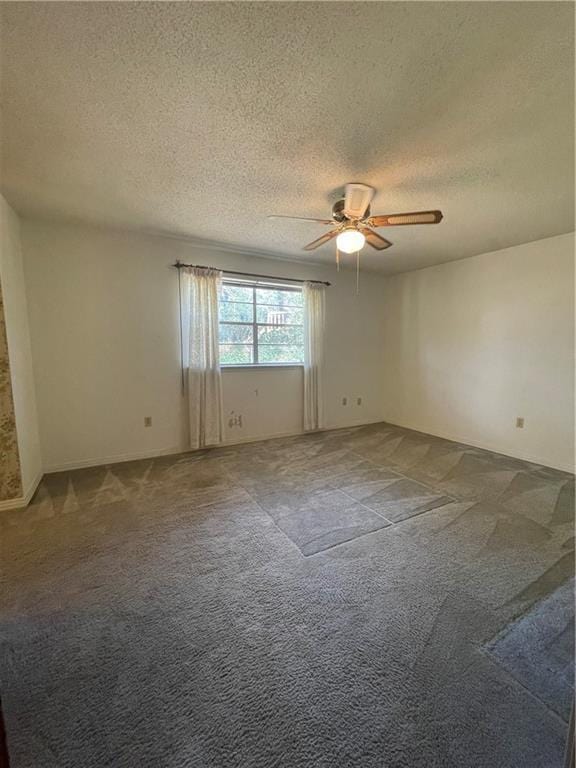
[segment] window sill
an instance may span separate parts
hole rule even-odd
[[[260,364],[249,364],[227,365],[221,365],[221,371],[240,370],[269,369],[295,369],[304,367],[304,363],[272,363],[266,364],[264,363]]]

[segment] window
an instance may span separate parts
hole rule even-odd
[[[224,278],[221,288],[219,307],[219,333],[220,361],[222,366],[247,365],[270,365],[299,364],[303,362],[303,298],[301,288],[289,286],[269,285],[240,280],[229,280]]]

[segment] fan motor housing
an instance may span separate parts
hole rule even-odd
[[[345,200],[341,199],[334,203],[332,210],[332,218],[336,221],[340,223],[347,221],[348,219],[344,212]],[[370,214],[370,206],[368,206],[365,213],[363,218],[367,218]]]

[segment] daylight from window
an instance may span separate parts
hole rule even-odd
[[[223,281],[220,292],[219,319],[220,364],[224,366],[245,365],[269,365],[298,364],[303,362],[303,300],[301,288],[263,287],[257,285]]]

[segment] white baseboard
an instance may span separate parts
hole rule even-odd
[[[227,446],[231,446],[264,441],[287,437],[292,437],[304,434],[302,430],[297,431],[289,431],[274,433],[263,436],[262,435],[256,436],[241,437],[225,440],[222,445]]]
[[[176,454],[186,451],[186,447],[173,447],[165,449],[156,449],[147,451],[124,454],[120,454],[96,458],[65,462],[57,464],[46,466],[45,473],[52,473],[77,469],[94,467],[131,461],[158,457]]]
[[[402,423],[385,418],[374,421],[359,421],[344,425],[328,425],[319,431],[347,429],[383,422],[425,434],[432,434],[441,438],[487,450],[567,472],[574,473],[574,467],[554,463],[536,456],[516,452],[512,454],[493,444],[478,441],[465,437],[439,431],[431,432],[426,431],[412,424]],[[72,470],[178,454],[188,451],[183,445],[175,447],[123,454],[67,462],[47,466],[44,471],[50,473]],[[226,440],[222,445],[229,446],[238,445],[306,434],[303,430],[299,430]],[[21,508],[27,506],[42,478],[40,473],[27,490],[22,496],[10,500],[0,501],[0,511]]]
[[[45,469],[45,473],[52,473],[100,466],[138,460],[178,454],[191,450],[183,446],[178,446],[164,449],[158,449],[141,452],[114,455],[95,458],[78,460],[49,465]],[[221,445],[230,446],[263,441],[306,434],[303,430],[299,430],[246,437],[225,440]],[[330,425],[319,431],[324,431],[340,429],[346,429],[380,422],[381,418],[376,421],[362,421],[344,425]]]
[[[482,441],[478,441],[470,438],[442,432],[437,430],[433,432],[421,428],[407,423],[402,423],[388,419],[383,420],[390,425],[407,429],[427,435],[432,435],[444,439],[482,449],[495,453],[510,457],[573,474],[576,467],[553,462],[548,459],[521,452],[516,452],[512,453],[507,450],[503,450],[501,446]]]
[[[28,505],[34,494],[43,476],[44,472],[39,472],[22,496],[11,499],[0,501],[0,511],[4,511],[24,508]]]
[[[384,423],[386,419],[382,418],[367,420],[361,420],[355,421],[345,424],[332,425],[328,425],[322,429],[324,431],[340,430],[351,429],[363,426],[368,426],[374,424]]]
[[[261,442],[286,437],[293,437],[312,433],[302,429],[297,431],[282,432],[266,435],[239,438],[225,441],[222,445],[230,446],[256,442]],[[376,423],[382,423],[382,418],[375,421],[359,421],[344,425],[329,425],[313,431],[320,432],[349,429],[361,426],[365,426]]]

